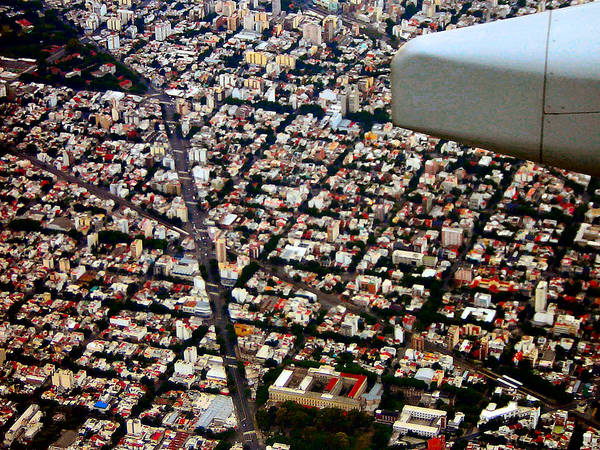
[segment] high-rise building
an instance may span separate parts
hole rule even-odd
[[[348,105],[347,93],[342,93],[338,95],[338,99],[340,106],[340,112],[343,117],[345,117],[347,113]]]
[[[237,13],[235,13],[227,17],[227,22],[226,20],[227,26],[227,30],[230,31],[236,31],[239,25],[239,17]]]
[[[432,18],[435,14],[436,10],[436,7],[435,3],[431,0],[425,0],[422,5],[422,11],[428,18]]]
[[[166,21],[162,21],[164,22],[158,22],[155,26],[155,39],[158,41],[163,41],[167,39],[171,34],[171,26],[170,22]]]
[[[480,360],[485,360],[488,358],[489,354],[489,339],[486,335],[481,339],[480,344],[480,351],[479,356]]]
[[[210,92],[206,95],[206,106],[211,112],[215,107],[216,103],[214,94]]]
[[[430,160],[426,161],[425,166],[425,173],[432,175],[434,175],[438,172],[439,168],[439,164],[437,160],[433,159],[435,160]]]
[[[124,218],[117,220],[117,225],[119,229],[122,233],[127,234],[129,233],[129,224],[128,219]]]
[[[327,227],[327,241],[330,242],[335,242],[335,241],[339,235],[339,221],[335,220],[334,219]]]
[[[91,2],[90,6],[92,9],[93,13],[97,14],[100,17],[104,17],[107,13],[107,5],[101,2],[99,2],[93,1],[95,2]]]
[[[269,53],[264,52],[249,51],[245,53],[245,61],[249,64],[253,64],[262,66],[266,66],[269,61]]]
[[[190,112],[190,109],[189,104],[185,99],[179,98],[177,99],[176,100],[175,105],[177,113],[181,115],[182,116],[184,116]]]
[[[538,283],[535,294],[535,312],[542,312],[546,311],[547,303],[547,295],[548,285],[547,281],[543,280]]]
[[[422,335],[418,334],[413,334],[411,338],[411,346],[414,350],[422,352],[424,349],[424,338]]]
[[[249,13],[244,16],[243,21],[243,26],[244,30],[250,31],[254,31],[255,23],[254,15],[253,13]]]
[[[216,256],[218,263],[224,263],[227,261],[226,242],[225,238],[221,237],[220,237],[216,240],[215,244],[216,250]]]
[[[120,18],[115,16],[110,16],[112,17],[109,17],[107,21],[106,20],[107,29],[113,31],[120,31],[122,28],[122,23]]]
[[[237,8],[237,2],[233,1],[230,0],[223,3],[223,7],[222,11],[224,16],[228,17],[232,15],[233,15]]]
[[[255,243],[250,245],[249,247],[250,257],[255,259],[258,258],[262,250],[260,245]]]
[[[134,12],[128,9],[118,9],[117,12],[118,16],[121,21],[121,24],[124,25],[132,21],[134,17]]]
[[[110,51],[118,50],[120,47],[120,39],[118,34],[117,33],[113,33],[107,37],[107,49]]]
[[[319,24],[312,22],[308,22],[303,25],[303,39],[312,44],[317,45],[322,45],[322,28]]]
[[[448,330],[448,332],[446,338],[446,342],[448,350],[453,350],[458,343],[459,341],[460,334],[460,330],[459,326],[455,325],[451,325]]]
[[[184,342],[192,337],[191,329],[181,320],[177,320],[176,323],[176,337]]]
[[[288,68],[295,69],[296,63],[296,57],[295,57],[291,55],[281,54],[276,56],[276,63],[280,65],[282,67]]]
[[[141,255],[143,251],[143,241],[140,239],[136,239],[131,245],[130,250],[133,258],[138,259]]]
[[[427,192],[422,195],[422,203],[423,207],[427,213],[432,210],[434,198],[433,193]]]
[[[278,16],[281,12],[282,11],[281,4],[281,0],[272,0],[272,12],[273,16]]]
[[[333,42],[335,35],[336,23],[337,19],[335,16],[329,15],[323,20],[324,38],[325,42],[329,43]]]
[[[66,273],[70,271],[70,260],[67,258],[61,258],[59,261],[59,271],[63,273]]]
[[[126,425],[127,434],[133,435],[137,435],[141,434],[142,426],[140,419],[131,419],[127,420]]]
[[[442,247],[460,247],[463,242],[463,228],[443,227],[442,230]]]
[[[55,387],[66,390],[70,390],[73,386],[74,382],[73,371],[66,369],[60,369],[52,375],[52,383]]]
[[[360,95],[358,89],[354,85],[347,96],[348,102],[348,112],[353,113],[357,112],[359,110],[360,106]]]
[[[193,346],[186,348],[184,351],[184,361],[190,363],[195,364],[198,359],[197,348],[194,346]]]
[[[386,208],[384,204],[378,204],[374,206],[375,217],[379,220],[384,221],[386,217]]]

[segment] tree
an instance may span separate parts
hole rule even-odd
[[[67,50],[71,52],[75,51],[76,50],[80,47],[80,43],[78,39],[74,38],[71,39],[70,38],[67,44]]]
[[[113,245],[119,243],[128,243],[132,240],[128,234],[115,230],[103,230],[98,233],[98,239],[100,243],[109,244]]]
[[[225,440],[221,440],[217,445],[215,448],[215,450],[229,450],[232,446],[233,445],[229,442]]]
[[[301,105],[298,111],[301,115],[311,114],[319,119],[321,119],[325,116],[325,112],[322,107],[316,104],[303,104],[305,105]]]
[[[393,27],[396,25],[394,21],[389,18],[387,18],[385,22],[386,24],[386,34],[391,37],[393,36]]]
[[[335,448],[346,449],[350,448],[350,441],[347,434],[343,432],[339,432],[335,434],[335,439],[333,443]]]
[[[16,231],[40,231],[41,227],[41,222],[37,220],[29,219],[16,219],[9,222],[8,226],[11,230]]]

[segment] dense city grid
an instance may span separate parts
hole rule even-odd
[[[390,58],[412,37],[576,4],[558,1],[352,0],[143,1],[139,0],[0,0],[0,438],[3,448],[258,449],[508,448],[600,448],[598,385],[600,373],[600,182],[588,176],[538,165],[394,127],[390,121]]]

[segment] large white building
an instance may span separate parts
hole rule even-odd
[[[405,434],[410,432],[425,437],[433,437],[439,435],[441,431],[446,428],[447,418],[447,412],[430,408],[425,408],[416,406],[406,405],[403,409],[400,417],[393,425],[393,430],[401,434]]]
[[[362,396],[367,386],[367,376],[338,372],[329,366],[308,369],[291,366],[283,370],[275,382],[268,388],[270,401],[276,403],[288,401],[293,401],[305,406],[321,408],[337,408],[345,410],[358,409],[363,409],[364,403]]]
[[[27,437],[31,438],[42,428],[42,424],[41,420],[44,415],[37,404],[32,404],[27,409],[15,422],[9,430],[5,433],[4,445],[9,446],[17,439],[24,435]]]
[[[529,418],[531,421],[530,428],[536,428],[540,415],[540,408],[528,407],[522,407],[518,406],[517,402],[510,402],[505,406],[498,409],[496,403],[491,403],[481,412],[480,417],[479,424],[488,422],[492,420],[498,420],[505,421],[512,418]]]

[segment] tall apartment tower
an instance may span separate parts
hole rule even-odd
[[[481,339],[480,346],[480,360],[485,360],[488,358],[489,354],[489,337],[485,336]]]
[[[460,328],[456,325],[451,325],[448,330],[446,338],[446,343],[448,351],[449,350],[453,350],[458,343],[460,338]]]
[[[330,15],[325,18],[323,22],[323,30],[324,38],[325,42],[329,43],[333,42],[335,35],[336,21],[336,17]]]
[[[411,348],[412,348],[417,351],[422,352],[423,352],[424,348],[424,338],[422,335],[418,334],[413,334],[411,338]]]
[[[358,89],[354,85],[349,92],[347,96],[348,102],[348,112],[353,113],[357,112],[359,110],[360,106],[360,95]]]
[[[535,293],[535,312],[542,312],[546,311],[547,303],[547,295],[548,285],[547,281],[543,280],[538,283]]]
[[[218,263],[225,263],[227,260],[226,246],[226,242],[225,238],[221,237],[220,237],[216,240],[215,244],[216,248],[216,256]]]
[[[166,21],[162,22],[158,22],[155,26],[155,39],[158,41],[163,41],[167,39],[171,34],[171,25],[169,21]]]

